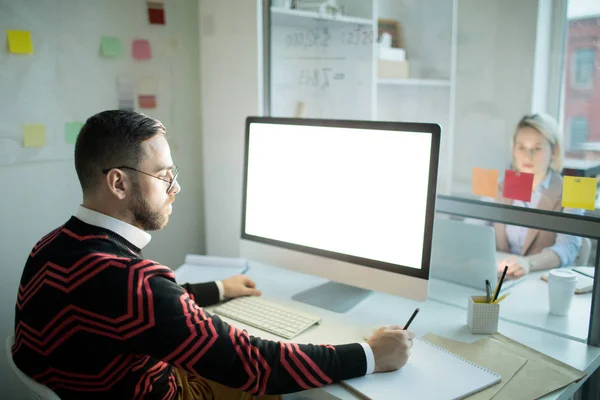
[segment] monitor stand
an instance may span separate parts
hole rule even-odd
[[[370,295],[372,291],[340,283],[329,281],[329,282],[295,294],[291,299],[338,313],[344,313],[348,311]]]

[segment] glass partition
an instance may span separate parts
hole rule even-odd
[[[594,150],[594,132],[600,128],[600,120],[593,111],[600,100],[597,60],[600,13],[592,3],[581,0],[540,2],[536,1],[464,0],[274,0],[270,6],[268,111],[273,116],[428,122],[440,123],[442,130],[438,193],[465,198],[493,197],[500,201],[511,200],[514,206],[538,207],[538,202],[530,197],[552,170],[560,177],[567,176],[565,208],[578,208],[596,217],[596,178],[600,171],[600,150]],[[561,204],[550,209],[561,213],[563,180],[546,182],[557,187]],[[547,188],[544,184],[539,191],[544,195]]]
[[[465,299],[474,294],[487,295],[486,281],[490,282],[491,296],[494,292],[499,280],[503,282],[498,297],[503,299],[499,318],[522,325],[549,332],[574,340],[585,342],[588,337],[595,271],[593,264],[596,254],[592,249],[597,247],[596,241],[588,238],[542,230],[528,229],[520,226],[495,223],[480,219],[456,217],[438,213],[435,223],[430,278],[430,298],[462,308],[466,307]],[[560,299],[549,287],[551,271],[568,271],[574,279],[574,294]],[[511,240],[511,236],[524,239],[524,246],[516,240]],[[505,279],[501,279],[506,268]],[[539,251],[531,252],[537,246]]]
[[[597,266],[597,239],[600,235],[599,205],[596,194],[600,163],[600,117],[596,117],[600,99],[599,57],[600,5],[584,0],[402,0],[272,0],[269,4],[267,38],[265,43],[266,111],[268,115],[284,117],[378,120],[439,123],[442,129],[438,183],[439,207],[459,207],[441,212],[461,218],[477,216],[482,224],[494,227],[495,250],[530,266],[537,290],[545,290],[540,277],[554,269],[578,266]],[[552,329],[566,336],[600,345],[600,318],[591,318],[590,313],[599,313],[600,307],[592,307],[595,297],[590,293],[578,295],[573,316],[588,316],[584,326],[579,323],[575,334],[570,323],[556,323]],[[525,314],[510,317],[526,325],[529,317]],[[547,318],[548,310],[537,307],[537,317]],[[512,301],[519,303],[525,299],[516,291]]]
[[[562,126],[564,137],[566,155],[564,172],[568,175],[596,178],[600,173],[600,117],[597,111],[600,104],[600,38],[600,5],[595,2],[587,2],[572,0],[569,4],[568,12],[567,37],[564,55],[565,64],[562,91]],[[599,203],[596,197],[594,206],[594,210],[590,210],[588,214],[598,216]]]

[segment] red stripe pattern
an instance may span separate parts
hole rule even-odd
[[[205,312],[193,299],[208,299],[199,291],[202,286],[187,286],[188,292],[175,282],[173,271],[167,267],[141,257],[138,249],[125,246],[126,241],[89,226],[74,218],[63,226],[45,236],[34,246],[23,272],[16,303],[15,345],[12,350],[15,361],[21,370],[56,391],[60,397],[93,399],[108,398],[150,398],[175,399],[178,392],[173,366],[255,395],[290,392],[322,386],[333,382],[341,373],[338,351],[335,346],[310,346],[259,340]]]

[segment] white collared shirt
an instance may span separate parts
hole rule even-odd
[[[109,230],[119,235],[137,247],[141,250],[151,241],[151,235],[148,233],[138,228],[123,221],[84,207],[80,206],[76,212],[75,217],[88,224]]]
[[[75,217],[88,224],[109,230],[117,234],[125,239],[141,250],[151,241],[151,235],[145,231],[123,221],[79,205]],[[222,281],[215,281],[218,288],[220,301],[224,299],[224,287]]]

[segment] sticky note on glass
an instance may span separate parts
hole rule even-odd
[[[562,202],[562,207],[573,208],[579,208],[591,210],[595,210],[595,203],[597,187],[597,178],[587,178],[581,177],[565,176],[563,181]]]
[[[530,202],[533,188],[533,184],[534,174],[521,172],[510,170],[506,170],[505,175],[503,193],[503,197],[507,199],[518,200],[526,202]]]
[[[68,144],[75,144],[76,142],[77,137],[80,131],[83,126],[83,122],[67,122],[65,125],[65,142]]]
[[[46,145],[46,141],[45,126],[41,124],[30,124],[28,125],[23,125],[23,131],[24,147],[28,148],[35,147],[43,147]]]
[[[165,25],[164,1],[158,1],[154,0],[154,1],[148,0],[148,15],[150,24],[160,24]]]
[[[33,54],[33,46],[31,38],[31,34],[29,31],[13,30],[7,30],[7,36],[9,51],[16,54]]]
[[[147,76],[138,79],[137,83],[138,103],[139,107],[143,109],[152,109],[156,108],[157,104],[157,82],[155,77],[151,76]]]
[[[101,37],[101,56],[109,58],[113,58],[121,56],[122,52],[122,47],[121,40],[116,37]]]
[[[156,96],[154,95],[139,95],[138,98],[138,103],[140,108],[145,109],[152,109],[156,108]]]
[[[144,39],[137,39],[132,42],[132,58],[139,60],[147,60],[152,58],[151,53],[151,49],[149,41]]]
[[[498,194],[498,185],[499,171],[492,169],[487,169],[475,167],[472,171],[472,192],[474,195],[487,197],[496,198]]]

